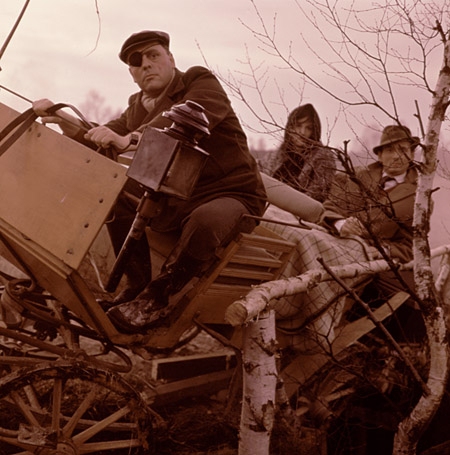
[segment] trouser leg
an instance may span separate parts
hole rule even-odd
[[[214,258],[217,248],[225,245],[231,241],[240,232],[251,232],[254,228],[256,224],[255,220],[243,216],[249,214],[247,208],[239,201],[235,199],[227,197],[222,197],[210,201],[197,207],[182,220],[181,227],[180,237],[174,250],[168,259],[167,264],[175,263],[181,255],[186,255],[202,262],[206,263]]]
[[[145,290],[134,300],[114,308],[108,313],[113,321],[123,330],[139,330],[148,327],[155,319],[155,310],[159,311],[167,305],[169,296],[178,292],[195,276],[199,275],[205,266],[209,265],[214,258],[217,248],[226,245],[240,232],[251,232],[257,223],[252,219],[243,217],[248,212],[245,206],[237,200],[230,198],[219,198],[199,206],[184,218],[181,224],[181,232],[179,242],[163,268],[161,274],[147,286]]]
[[[182,289],[184,285],[195,276],[199,276],[204,269],[215,259],[215,254],[218,248],[226,245],[240,232],[250,232],[254,229],[256,221],[242,216],[249,213],[245,206],[237,200],[232,198],[218,198],[202,205],[193,210],[183,221],[179,241],[164,265],[161,274],[149,284],[149,289],[163,289],[166,297],[160,300],[167,301],[167,295],[172,295]]]

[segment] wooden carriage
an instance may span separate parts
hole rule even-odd
[[[27,277],[8,282],[2,295],[2,304],[10,324],[1,324],[0,337],[25,346],[24,352],[4,349],[0,361],[7,373],[0,381],[6,402],[16,402],[18,414],[25,415],[28,428],[0,428],[0,442],[12,447],[58,449],[76,454],[106,449],[110,450],[141,445],[144,438],[137,436],[139,424],[132,426],[129,414],[137,409],[122,402],[131,394],[134,401],[142,401],[140,396],[133,396],[119,376],[112,387],[107,381],[108,374],[130,371],[132,365],[124,349],[131,349],[137,352],[170,351],[195,327],[204,326],[223,328],[226,307],[234,300],[245,294],[253,285],[278,278],[294,246],[266,229],[258,228],[251,234],[241,234],[220,252],[217,262],[193,286],[180,302],[183,311],[167,326],[142,334],[124,334],[115,328],[79,271],[85,257],[108,217],[116,199],[126,182],[126,167],[38,123],[34,122],[0,157],[1,178],[0,183],[0,255]],[[94,418],[89,426],[81,417],[81,411],[94,404],[95,396],[84,397],[69,417],[54,414],[64,405],[64,389],[68,377],[75,375],[98,388],[107,388],[122,397],[108,427],[135,431],[124,441],[115,435],[103,442],[90,442],[103,428]],[[154,263],[159,265],[169,253],[175,239],[148,231],[148,236]],[[53,413],[48,422],[43,421],[46,407],[37,399],[38,382],[52,382]],[[195,388],[224,387],[230,378],[231,371],[195,379]],[[0,129],[17,117],[18,113],[0,104]],[[163,386],[151,393],[150,402],[174,391]],[[183,386],[189,391],[193,381]],[[16,366],[27,367],[25,371],[17,370]],[[50,341],[57,336],[57,344]]]
[[[259,226],[250,234],[241,234],[219,252],[217,261],[181,297],[170,323],[145,333],[127,334],[117,330],[80,272],[83,262],[102,229],[127,178],[125,167],[35,122],[19,139],[0,156],[0,256],[22,273],[22,278],[7,280],[2,293],[3,322],[0,326],[0,370],[0,405],[8,408],[17,417],[10,422],[0,421],[0,448],[4,443],[10,455],[20,448],[26,453],[72,454],[128,450],[132,447],[146,447],[148,436],[146,432],[158,420],[148,406],[157,401],[227,387],[233,370],[208,373],[172,384],[157,384],[143,394],[131,386],[126,377],[134,365],[128,353],[134,352],[151,359],[152,353],[173,350],[197,328],[204,328],[240,347],[241,328],[227,325],[225,314],[230,304],[244,296],[256,285],[279,279],[298,245],[277,234],[266,225]],[[329,360],[322,353],[313,356],[300,353],[284,367],[282,374],[289,397]],[[343,319],[332,347],[335,355],[354,344],[375,326],[365,317],[349,324]],[[169,254],[176,239],[147,230],[153,264],[157,269]],[[108,394],[114,396],[114,405],[107,419],[91,414],[88,419],[83,414]],[[379,321],[387,318],[408,299],[403,292],[376,310]],[[0,129],[19,114],[0,104]],[[69,407],[66,397],[80,394],[77,401]],[[81,394],[79,381],[84,385]]]

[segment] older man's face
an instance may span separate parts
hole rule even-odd
[[[409,140],[403,140],[383,147],[378,154],[378,159],[387,175],[393,176],[400,175],[406,172],[414,156],[414,152]]]
[[[129,70],[134,80],[145,93],[152,97],[157,97],[166,87],[169,83],[172,77],[175,64],[172,54],[165,49],[162,45],[155,43],[154,44],[145,46],[139,48],[134,52],[140,52],[142,55],[142,62],[140,66],[129,66]]]

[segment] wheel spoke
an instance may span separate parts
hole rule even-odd
[[[116,421],[130,412],[130,409],[127,405],[109,416],[93,425],[92,427],[84,431],[73,437],[73,442],[79,447],[83,443],[99,432],[106,428],[107,426]]]
[[[4,428],[0,428],[0,437],[17,437],[19,433],[18,431],[14,430],[9,430]]]
[[[140,441],[136,439],[130,440],[122,440],[102,442],[88,443],[82,445],[79,449],[79,454],[88,454],[100,451],[112,450],[117,449],[127,449],[140,446]]]
[[[24,387],[24,391],[27,397],[32,408],[41,413],[43,412],[42,408],[40,405],[38,398],[34,389],[31,385],[27,385]]]
[[[19,441],[15,438],[11,438],[5,437],[0,436],[0,442],[4,442],[16,447],[23,449],[26,449],[30,447],[29,444],[17,442]],[[26,450],[13,455],[20,455],[24,454],[25,455],[31,454],[33,453]]]
[[[62,378],[56,378],[54,384],[53,394],[52,411],[52,423],[51,427],[53,431],[56,431],[59,435],[60,427],[60,414],[61,410],[62,388]]]
[[[69,438],[72,434],[77,424],[86,411],[94,401],[98,391],[101,388],[96,384],[87,395],[64,427],[61,435],[65,438]]]
[[[24,401],[17,391],[12,391],[11,393],[11,397],[12,397],[15,403],[19,408],[24,416],[26,418],[30,425],[35,426],[41,428],[41,426],[35,417],[32,413],[30,408]]]

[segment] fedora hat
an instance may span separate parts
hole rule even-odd
[[[377,154],[381,151],[383,147],[406,139],[410,141],[413,147],[417,146],[420,142],[419,138],[411,135],[410,129],[404,126],[394,125],[389,125],[391,126],[386,126],[383,130],[380,141],[380,144],[373,148],[373,153]]]
[[[170,43],[170,39],[169,35],[165,32],[161,31],[153,31],[147,30],[132,34],[129,38],[126,39],[121,48],[119,55],[119,57],[123,62],[128,63],[127,59],[132,50],[148,43],[155,42],[159,43],[168,47]]]

